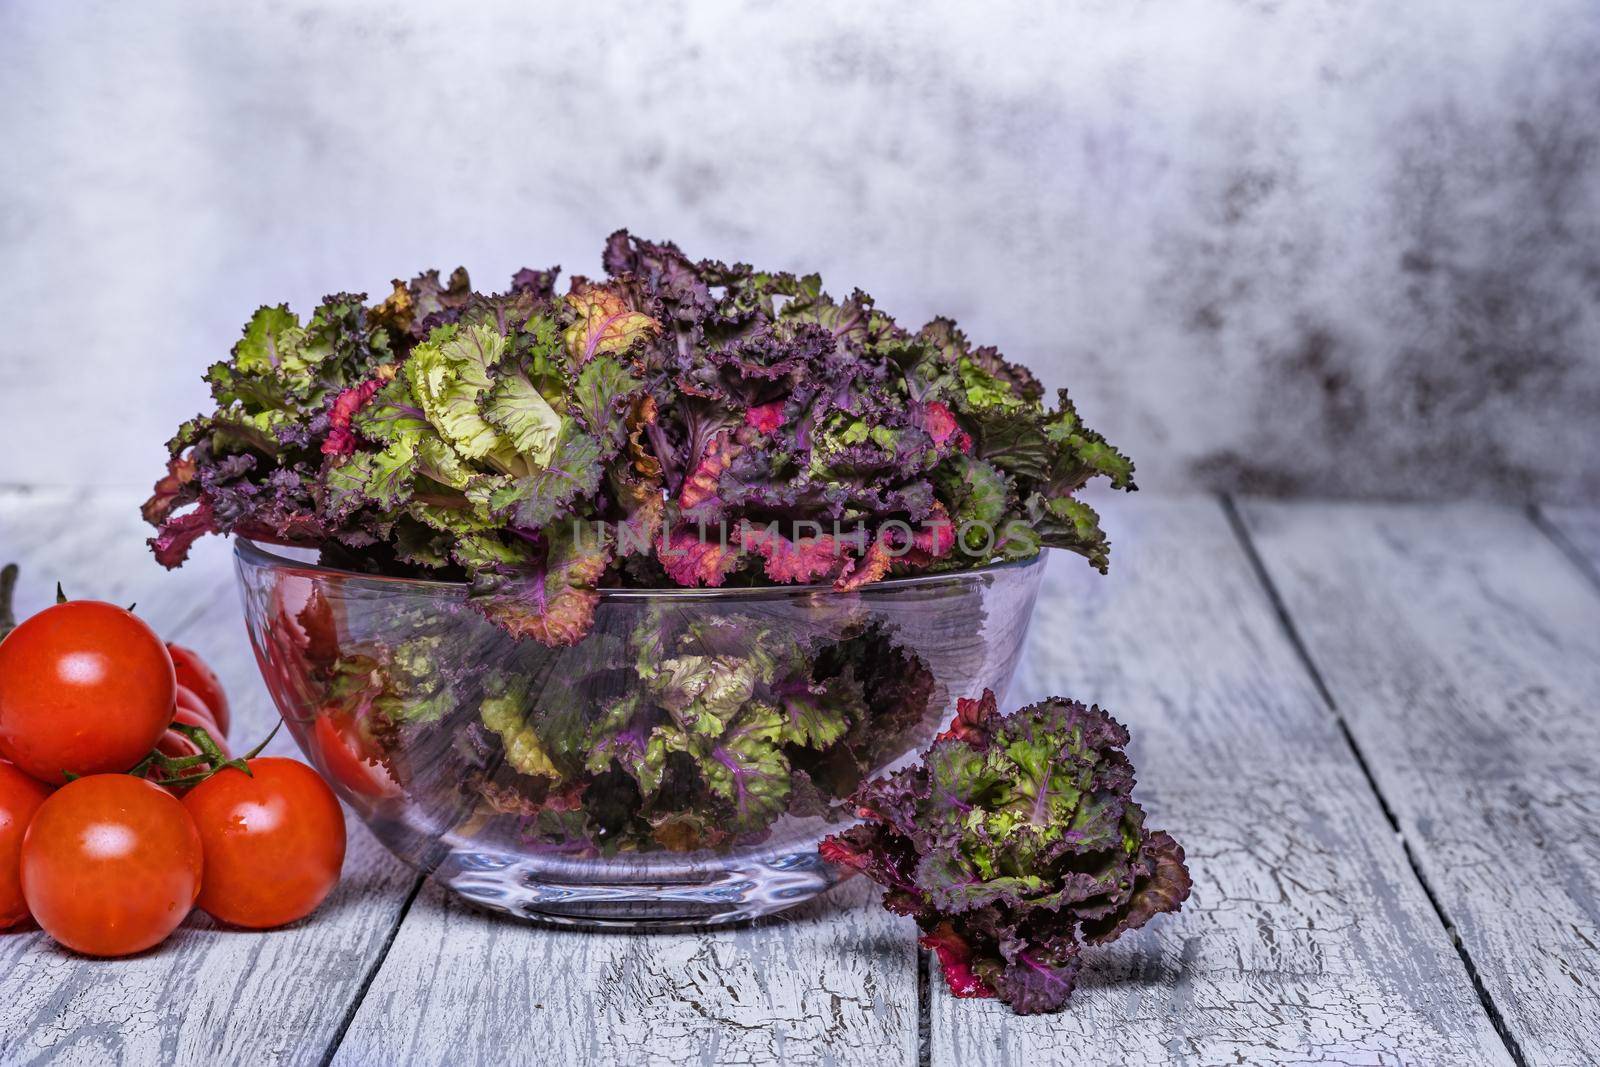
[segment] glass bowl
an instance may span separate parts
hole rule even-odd
[[[250,639],[275,704],[303,753],[392,853],[476,904],[549,921],[627,927],[697,925],[748,919],[797,904],[831,887],[838,875],[816,855],[817,843],[854,819],[844,799],[862,779],[912,761],[949,719],[957,698],[992,689],[1002,699],[1021,652],[1045,559],[878,582],[846,594],[827,586],[600,590],[592,632],[571,647],[552,648],[506,634],[472,609],[463,584],[365,575],[297,559],[302,553],[237,539],[235,556]]]

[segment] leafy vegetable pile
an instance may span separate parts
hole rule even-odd
[[[258,310],[229,359],[207,372],[217,409],[185,424],[170,443],[170,467],[144,508],[158,560],[176,567],[199,535],[218,531],[322,549],[325,561],[364,570],[468,580],[475,608],[511,633],[551,645],[572,644],[590,631],[598,587],[824,582],[849,590],[892,573],[945,569],[1034,556],[1043,545],[1070,549],[1104,570],[1108,544],[1093,510],[1073,495],[1096,475],[1131,490],[1133,465],[1079,419],[1064,390],[1051,411],[1035,378],[939,318],[914,332],[900,327],[859,290],[840,302],[823,292],[819,278],[688,259],[675,247],[615,233],[605,246],[606,281],[578,279],[558,298],[554,271],[520,271],[503,294],[474,293],[465,272],[422,274],[370,307],[361,295],[328,296],[304,324],[283,305]]]
[[[870,773],[932,734],[929,710],[944,708],[948,694],[917,655],[897,645],[885,625],[856,603],[829,598],[787,615],[640,602],[632,611],[607,612],[600,627],[576,648],[512,641],[476,616],[430,602],[421,609],[385,609],[379,630],[355,639],[328,601],[315,596],[292,615],[283,610],[270,628],[271,658],[317,710],[317,743],[333,773],[354,793],[404,792],[436,822],[479,825],[511,815],[491,832],[512,834],[519,848],[590,856],[653,850],[685,852],[760,842],[782,815],[835,819],[846,813],[841,801]],[[982,604],[964,597],[968,622]]]
[[[1144,812],[1131,798],[1135,775],[1122,749],[1130,738],[1125,728],[1100,709],[1056,697],[1001,717],[990,691],[980,700],[961,699],[955,721],[925,754],[922,763],[864,785],[854,797],[865,823],[822,842],[823,858],[863,872],[886,888],[885,907],[914,918],[925,933],[921,943],[937,952],[951,991],[958,996],[997,997],[1023,1015],[1060,1010],[1069,998],[1078,972],[1081,944],[1105,943],[1165,912],[1178,910],[1192,887],[1181,847],[1168,833],[1144,828]]]
[[[861,291],[836,301],[817,278],[702,260],[619,231],[605,244],[605,280],[578,278],[558,297],[555,271],[520,271],[503,294],[475,293],[464,271],[423,273],[371,306],[362,295],[328,296],[304,324],[283,305],[256,311],[230,357],[207,372],[217,410],[185,423],[171,442],[169,467],[144,509],[157,559],[172,567],[209,531],[320,550],[324,562],[366,572],[466,581],[470,610],[446,598],[402,609],[322,600],[273,605],[267,678],[327,773],[378,811],[400,797],[422,823],[470,836],[514,826],[518,847],[590,855],[624,851],[721,849],[765,840],[784,816],[837,818],[851,792],[868,823],[827,840],[823,854],[887,885],[887,906],[917,918],[959,995],[997,995],[1023,1013],[1058,1008],[1071,992],[1081,941],[1105,941],[1181,904],[1190,887],[1181,850],[1167,834],[1144,831],[1121,727],[1098,709],[1056,699],[1000,718],[992,699],[961,702],[957,721],[917,766],[861,787],[860,781],[933,732],[951,691],[967,691],[962,654],[983,652],[983,599],[975,584],[877,616],[852,597],[797,597],[786,607],[610,605],[596,617],[601,588],[827,583],[849,592],[885,577],[1029,559],[1047,545],[1074,551],[1104,572],[1109,544],[1079,490],[1097,476],[1132,490],[1133,464],[1080,420],[1064,389],[1049,408],[1034,377],[940,318],[914,331],[899,326]],[[955,619],[961,640],[929,633]]]

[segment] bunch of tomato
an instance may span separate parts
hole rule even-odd
[[[109,603],[66,599],[12,627],[8,591],[16,571],[9,566],[0,593],[0,930],[33,918],[53,939],[82,954],[120,957],[160,944],[196,905],[224,924],[260,929],[291,923],[315,910],[337,882],[345,853],[345,825],[338,801],[316,772],[298,761],[250,753],[236,760],[228,750],[229,703],[216,675],[193,650],[165,643],[132,611]]]

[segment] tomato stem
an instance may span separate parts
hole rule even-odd
[[[281,717],[278,722],[264,739],[260,743],[247,753],[244,759],[252,759],[259,755],[272,740],[283,725]]]
[[[145,776],[152,770],[161,771],[162,784],[172,788],[189,788],[210,777],[219,770],[230,767],[247,770],[241,760],[229,760],[213,737],[203,726],[174,722],[169,725],[170,729],[188,738],[201,751],[191,755],[179,757],[169,756],[156,748],[126,773],[139,777]],[[186,774],[182,773],[201,767],[206,768],[201,774]]]
[[[173,722],[169,728],[179,732],[193,741],[207,760],[215,765],[229,762],[211,734],[202,726]]]
[[[161,784],[169,788],[189,789],[225,769],[235,769],[253,777],[247,762],[260,754],[273,739],[283,724],[281,718],[264,739],[242,757],[229,759],[209,731],[203,726],[174,722],[168,728],[189,739],[200,751],[192,756],[170,757],[156,748],[126,773],[142,778],[154,769],[161,772]],[[201,767],[206,769],[197,775],[181,773]]]
[[[13,606],[13,597],[19,569],[16,563],[7,563],[0,571],[0,640],[17,626]]]
[[[182,757],[172,757],[155,750],[127,773],[136,776],[141,776],[152,768],[161,770],[165,773],[180,772],[209,763],[209,758],[203,753]]]

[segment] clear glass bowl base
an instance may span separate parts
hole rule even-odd
[[[474,905],[553,924],[583,927],[668,930],[748,921],[783,910],[825,892],[838,881],[834,871],[813,850],[768,857],[743,856],[698,880],[665,878],[660,874],[644,874],[644,880],[608,881],[589,864],[565,865],[508,854],[465,849],[451,852],[432,874],[433,879]]]
[[[414,822],[415,810],[402,809],[397,817],[376,813],[365,815],[368,828],[392,852],[473,906],[554,925],[603,929],[673,930],[745,922],[791,908],[831,889],[842,879],[839,871],[821,860],[814,843],[838,827],[817,819],[785,819],[779,848],[683,854],[650,852],[607,857],[577,857],[486,847],[485,842],[436,833]]]

